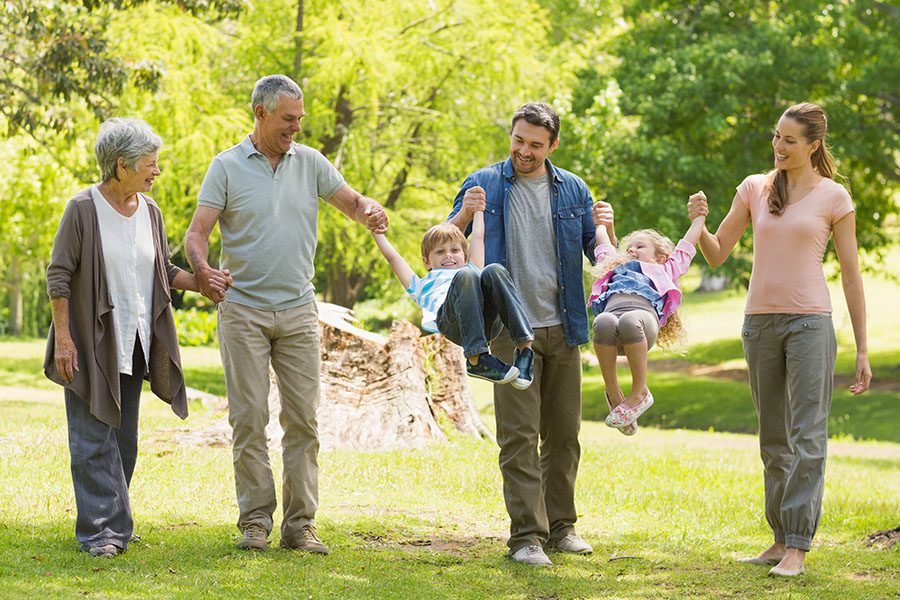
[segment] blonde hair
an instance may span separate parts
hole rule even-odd
[[[827,116],[821,107],[812,103],[800,103],[789,108],[783,113],[782,118],[788,118],[797,122],[803,129],[803,134],[807,142],[820,141],[820,145],[810,157],[813,167],[818,174],[829,179],[834,179],[836,172],[834,160],[826,144],[827,126]],[[770,213],[779,216],[784,212],[787,200],[787,173],[783,170],[776,169],[769,174],[766,185],[768,192],[768,205]]]
[[[462,246],[466,261],[468,261],[468,243],[465,236],[457,226],[448,222],[444,222],[430,228],[426,233],[421,242],[421,250],[423,261],[427,259],[430,252],[443,243],[454,242],[459,242]]]
[[[656,258],[662,258],[667,259],[675,249],[675,244],[668,237],[653,229],[644,229],[634,231],[623,237],[619,247],[627,249],[636,236],[646,236],[653,246]],[[679,308],[667,318],[665,325],[661,327],[657,337],[657,345],[669,349],[675,348],[684,338],[684,327]],[[596,267],[596,274],[601,277],[605,275],[616,267],[632,260],[624,251],[621,251]]]

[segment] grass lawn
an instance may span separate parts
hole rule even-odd
[[[504,555],[507,523],[495,445],[451,434],[451,441],[422,450],[381,453],[333,452],[321,453],[319,531],[333,551],[324,557],[279,550],[277,530],[267,553],[237,551],[236,507],[230,448],[174,441],[177,430],[207,426],[211,418],[199,403],[191,405],[191,419],[183,423],[147,392],[141,410],[141,450],[131,495],[139,542],[114,560],[95,559],[78,552],[73,533],[75,509],[69,472],[62,393],[41,375],[42,340],[0,342],[0,598],[499,598],[522,599],[617,598],[900,598],[900,546],[867,545],[868,534],[900,526],[900,314],[893,310],[900,289],[894,282],[867,280],[874,389],[855,399],[844,390],[853,368],[852,336],[839,288],[832,288],[839,343],[838,385],[833,403],[824,513],[804,577],[789,581],[766,578],[764,568],[736,564],[735,558],[755,553],[771,542],[762,511],[762,472],[755,435],[756,421],[746,382],[739,333],[744,294],[687,294],[685,309],[690,344],[682,356],[653,350],[650,383],[658,402],[642,419],[642,431],[628,439],[601,424],[606,413],[598,367],[585,364],[582,460],[577,489],[578,531],[596,548],[589,557],[551,555],[556,566],[541,570],[511,563]],[[225,391],[217,350],[185,347],[183,357],[189,385],[221,396]],[[490,384],[471,381],[484,421],[493,428]],[[280,457],[272,456],[276,479],[280,477]],[[890,255],[900,272],[900,251]],[[621,380],[628,387],[627,368],[622,364]]]
[[[230,448],[182,445],[172,441],[172,430],[185,426],[161,403],[144,396],[141,451],[131,497],[140,541],[114,560],[95,559],[77,551],[72,531],[75,511],[68,466],[64,413],[57,390],[34,388],[21,395],[8,385],[0,389],[0,468],[4,479],[0,501],[0,596],[12,598],[247,598],[757,598],[895,598],[900,592],[898,550],[864,544],[869,533],[894,527],[900,512],[900,445],[841,441],[831,444],[823,520],[803,578],[792,581],[767,579],[764,568],[737,565],[733,559],[758,551],[770,540],[762,514],[762,480],[755,438],[749,435],[646,429],[630,440],[598,423],[586,422],[582,432],[583,456],[578,488],[579,532],[596,547],[591,557],[552,556],[557,566],[543,570],[516,565],[504,557],[507,524],[495,445],[460,437],[423,450],[382,453],[332,452],[321,454],[319,530],[333,552],[325,558],[277,549],[278,533],[271,535],[273,547],[266,553],[241,552],[232,547],[238,536]],[[187,424],[202,427],[206,418],[199,409]],[[280,460],[272,457],[279,478]]]

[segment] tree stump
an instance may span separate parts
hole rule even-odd
[[[322,450],[341,449],[380,451],[402,448],[420,448],[430,443],[448,439],[440,425],[450,426],[467,435],[493,440],[493,436],[480,419],[468,383],[461,349],[438,334],[421,337],[419,328],[406,321],[394,321],[388,337],[365,331],[352,324],[350,310],[339,306],[319,302],[319,316],[322,364],[319,407],[317,412],[320,446]],[[270,366],[269,417],[267,432],[270,450],[279,448],[283,432],[279,424],[280,400],[275,373]],[[199,431],[195,430],[185,436],[208,443],[230,443],[230,428],[225,421]],[[211,406],[221,412],[228,405],[224,398]]]

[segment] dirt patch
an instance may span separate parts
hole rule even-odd
[[[873,533],[869,535],[866,544],[868,546],[880,546],[886,549],[891,549],[900,537],[900,527],[894,527],[896,528]]]
[[[486,544],[495,545],[500,538],[491,536],[487,537],[472,536],[463,538],[459,537],[443,538],[431,537],[391,539],[384,536],[357,532],[353,532],[354,536],[360,538],[362,542],[360,546],[366,549],[395,549],[407,552],[417,552],[423,550],[427,550],[437,554],[447,554],[457,557],[472,557],[475,549]]]

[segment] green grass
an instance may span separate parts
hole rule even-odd
[[[14,598],[246,598],[725,598],[891,598],[900,593],[898,551],[864,545],[868,533],[893,527],[900,510],[900,446],[882,443],[835,442],[831,446],[823,521],[808,560],[809,573],[797,581],[771,580],[761,568],[736,565],[733,559],[759,550],[769,542],[762,514],[762,481],[755,438],[744,435],[646,429],[630,440],[597,423],[584,423],[577,501],[580,533],[596,547],[590,557],[552,556],[557,565],[544,571],[514,564],[504,557],[507,524],[495,445],[453,435],[451,442],[417,450],[384,453],[328,452],[321,455],[319,530],[333,552],[324,558],[277,549],[278,533],[272,534],[273,548],[263,554],[234,550],[236,514],[230,448],[183,445],[173,441],[173,431],[185,427],[161,402],[148,400],[143,403],[141,452],[131,496],[140,542],[113,560],[94,559],[77,551],[72,532],[74,516],[63,408],[55,390],[34,390],[26,399],[0,395],[0,470],[4,475],[0,502],[0,596]],[[186,424],[201,427],[208,417],[198,413]],[[272,457],[277,478],[280,472],[280,459]]]
[[[272,535],[273,548],[264,553],[237,552],[236,508],[230,449],[176,442],[178,432],[208,426],[213,416],[195,402],[185,423],[147,392],[142,407],[140,456],[131,496],[140,541],[115,560],[98,560],[77,552],[73,534],[75,508],[69,473],[64,410],[60,390],[42,376],[43,340],[0,340],[0,594],[10,598],[508,598],[512,599],[625,598],[896,598],[900,595],[898,547],[866,546],[867,534],[897,526],[900,509],[900,314],[893,309],[900,290],[894,283],[867,279],[871,360],[877,387],[860,398],[837,388],[829,424],[831,435],[824,513],[805,577],[792,581],[767,579],[764,569],[737,565],[734,558],[757,552],[770,542],[762,511],[762,480],[755,431],[756,421],[744,375],[739,335],[744,293],[688,294],[685,303],[689,346],[682,357],[653,350],[650,383],[658,402],[642,419],[642,432],[629,439],[602,425],[606,412],[598,368],[585,366],[582,459],[577,492],[578,530],[596,549],[591,557],[552,556],[556,566],[543,571],[514,564],[504,556],[507,522],[495,445],[451,434],[451,442],[420,450],[383,453],[331,452],[321,453],[319,530],[333,552],[324,558],[279,550],[277,532]],[[217,350],[183,348],[188,385],[220,396],[225,392]],[[853,373],[853,345],[839,290],[832,289],[839,343],[838,376]],[[493,428],[490,384],[471,381],[485,422]],[[729,376],[690,375],[689,370],[703,367]],[[276,479],[280,477],[280,458],[272,456]],[[628,386],[627,367],[621,366],[622,382]]]

